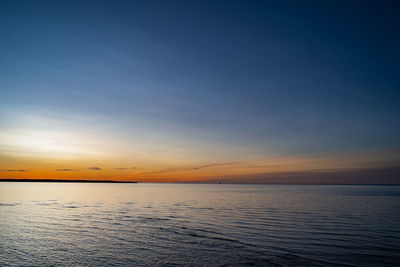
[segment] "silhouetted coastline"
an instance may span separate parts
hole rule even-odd
[[[55,182],[74,183],[138,183],[135,181],[123,181],[103,180],[73,180],[53,179],[0,179],[0,182]]]

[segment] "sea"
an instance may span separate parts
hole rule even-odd
[[[400,186],[372,185],[260,185],[216,184],[166,184],[144,183],[130,184],[78,183],[3,182],[0,185],[0,266],[400,266]]]

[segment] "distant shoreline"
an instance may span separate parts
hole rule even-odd
[[[78,183],[138,183],[135,181],[123,181],[103,180],[74,180],[54,179],[0,179],[0,182],[51,182]]]

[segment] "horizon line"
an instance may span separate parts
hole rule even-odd
[[[268,183],[254,183],[248,182],[250,183],[227,182],[223,183],[213,182],[197,182],[193,181],[181,182],[168,182],[134,181],[129,181],[107,180],[89,180],[79,179],[75,180],[71,179],[10,179],[12,178],[2,179],[0,177],[0,182],[49,182],[82,183],[148,183],[171,184],[214,184],[218,185],[222,184],[241,185],[301,185],[375,185],[396,186],[400,186],[400,183],[392,183],[394,184],[388,183],[276,183],[272,182]]]

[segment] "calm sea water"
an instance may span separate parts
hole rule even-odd
[[[400,266],[400,186],[343,186],[321,185],[223,185],[171,184],[82,184],[60,183],[0,183],[0,266],[110,266],[155,265],[166,266],[183,265],[206,266],[238,266],[245,265],[268,266],[319,266],[342,265],[363,266]]]

